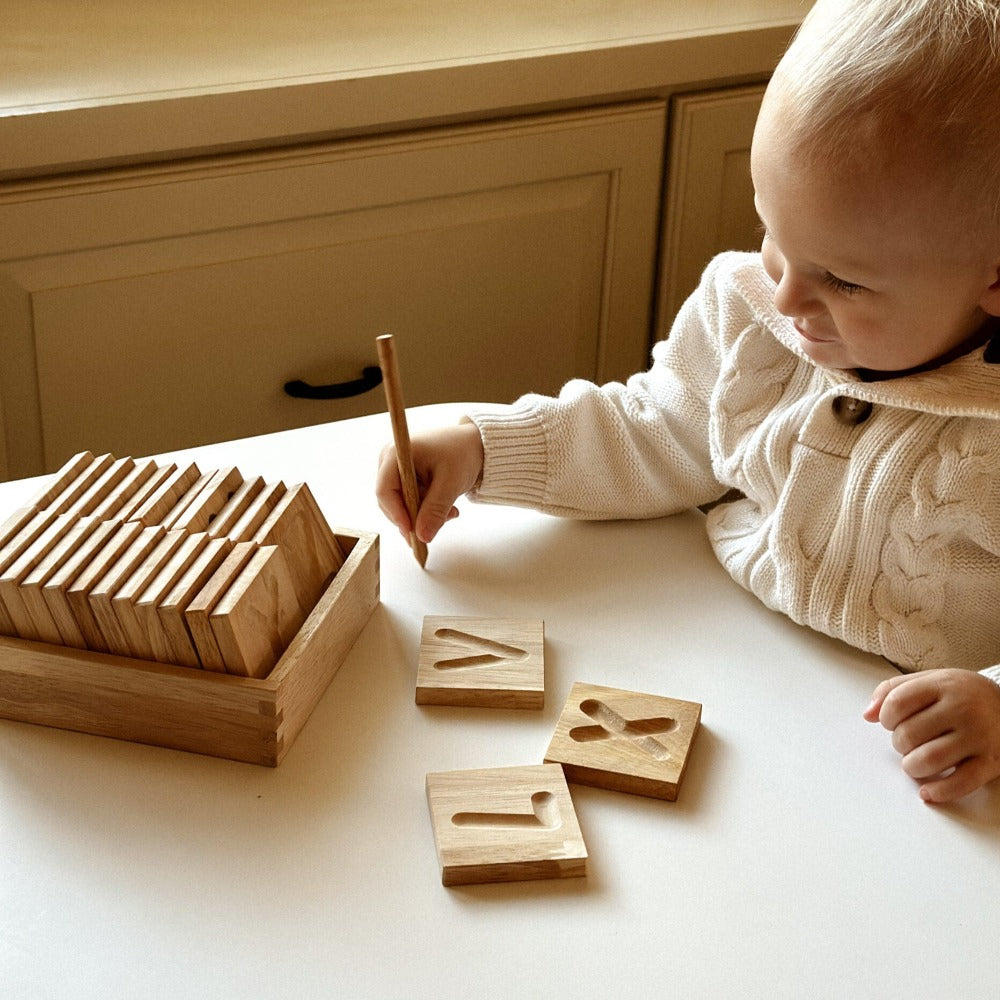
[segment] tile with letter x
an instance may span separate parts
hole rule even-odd
[[[700,722],[702,706],[698,703],[576,682],[572,688],[545,756],[545,761],[562,764],[568,781],[674,801],[676,797]]]
[[[544,703],[544,623],[537,619],[439,616],[429,615],[424,618],[419,656],[416,687],[416,704],[523,709],[541,709]]]
[[[544,764],[429,773],[426,777],[426,791],[443,885],[449,886],[479,883],[576,877],[586,875],[587,853],[563,770],[558,765]]]

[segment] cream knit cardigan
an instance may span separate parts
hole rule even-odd
[[[706,518],[707,532],[718,559],[738,583],[795,621],[887,658],[905,671],[951,666],[982,670],[1000,662],[1000,368],[984,361],[982,348],[934,370],[886,381],[864,382],[853,372],[819,368],[800,351],[792,323],[773,308],[773,287],[756,254],[728,253],[715,258],[678,316],[668,339],[655,345],[651,370],[601,388],[579,379],[568,383],[557,398],[527,395],[509,407],[483,406],[469,414],[482,433],[487,461],[473,500],[528,506],[553,514],[586,519],[653,518],[707,503],[735,488],[743,497],[714,507]],[[1000,682],[1000,667],[985,672]]]

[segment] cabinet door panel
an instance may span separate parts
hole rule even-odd
[[[600,219],[607,211],[607,178],[593,176],[549,183],[530,193],[504,191],[452,200],[443,209],[449,223],[421,227],[405,205],[390,214],[389,233],[282,253],[240,258],[237,248],[221,263],[136,274],[39,291],[34,297],[34,324],[43,438],[48,466],[85,444],[92,450],[160,451],[203,439],[207,423],[212,439],[225,439],[382,410],[385,404],[381,388],[349,399],[324,401],[293,399],[281,387],[291,378],[317,384],[357,379],[365,366],[377,365],[374,338],[385,331],[396,334],[403,363],[407,404],[463,399],[506,400],[530,388],[552,392],[576,373],[596,370],[599,297],[603,260]]]
[[[756,250],[760,243],[750,170],[750,147],[764,86],[733,88],[675,98],[671,108],[670,179],[665,217],[657,329],[657,337],[665,337],[681,304],[697,286],[701,273],[713,256],[725,250]]]
[[[449,400],[509,400],[526,391],[556,392],[569,377],[621,378],[645,363],[648,339],[663,106],[651,102],[608,111],[530,119],[514,125],[461,129],[289,154],[231,158],[215,169],[123,172],[80,189],[45,189],[0,206],[21,242],[30,243],[34,224],[40,253],[0,261],[0,305],[6,340],[21,362],[1,376],[11,476],[52,468],[81,448],[139,455],[358,415],[385,408],[381,388],[346,400],[293,400],[281,388],[291,378],[319,384],[357,379],[375,361],[374,338],[385,331],[397,335],[408,405]],[[9,400],[25,401],[25,384],[37,387],[35,454],[19,439],[21,452],[12,454]],[[51,228],[61,217],[59,252]]]

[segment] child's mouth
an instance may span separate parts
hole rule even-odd
[[[819,338],[810,333],[797,322],[793,322],[793,325],[798,334],[804,339],[812,343],[827,343],[831,341],[827,338]]]

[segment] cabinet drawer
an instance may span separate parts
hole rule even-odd
[[[365,367],[376,365],[374,337],[393,331],[399,344],[408,405],[451,400],[508,400],[528,390],[554,392],[570,377],[622,378],[646,363],[665,107],[658,101],[621,107],[334,144],[0,188],[0,335],[8,362],[0,376],[7,476],[41,473],[82,448],[137,455],[338,419],[385,408],[381,388],[340,400],[292,399],[282,388],[291,379],[323,384],[358,381]]]

